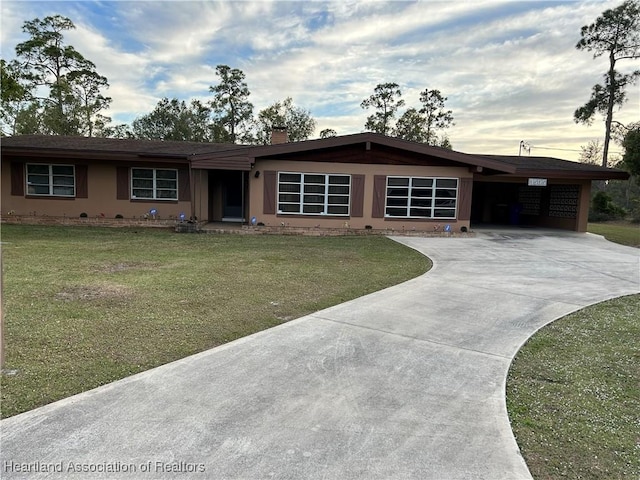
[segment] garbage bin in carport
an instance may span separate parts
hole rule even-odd
[[[522,211],[522,205],[518,203],[515,203],[510,205],[509,214],[509,221],[510,225],[519,225],[520,223],[520,215]]]

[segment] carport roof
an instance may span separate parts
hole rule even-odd
[[[626,180],[630,176],[628,172],[618,169],[569,161],[555,158],[546,157],[516,156],[484,155],[482,156],[516,167],[515,176],[532,177],[541,176],[551,178],[566,178],[600,180],[617,179]]]

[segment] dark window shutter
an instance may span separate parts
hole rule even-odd
[[[10,169],[11,167],[11,195],[16,196],[24,196],[25,189],[24,164],[19,162],[11,162]]]
[[[276,214],[276,197],[277,181],[276,177],[277,173],[276,171],[265,171],[263,174],[264,179],[263,202],[263,214]]]
[[[372,217],[375,218],[383,218],[384,216],[385,199],[386,191],[386,176],[380,175],[374,175],[374,190],[373,194]]]
[[[363,217],[364,199],[364,195],[365,175],[360,174],[356,174],[351,176],[351,217]]]
[[[75,165],[76,198],[88,198],[88,169],[87,165]]]
[[[117,200],[127,200],[130,198],[129,171],[129,167],[118,167],[116,172],[117,176]]]
[[[473,178],[463,178],[459,179],[458,198],[458,220],[469,220],[471,215],[472,192],[473,182]]]
[[[190,181],[188,169],[180,169],[178,172],[178,201],[191,201]]]

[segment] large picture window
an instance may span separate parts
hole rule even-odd
[[[431,218],[454,219],[456,215],[456,209],[458,185],[458,179],[454,178],[399,177],[390,175],[387,179],[385,213],[385,217],[424,218]]]
[[[75,197],[75,170],[73,165],[30,164],[26,164],[27,180],[27,194],[31,195]]]
[[[280,172],[278,176],[278,214],[328,215],[349,216],[351,179],[350,175],[319,174]]]
[[[178,200],[178,172],[174,169],[160,169],[138,168],[131,168],[131,199],[138,199],[163,200]]]

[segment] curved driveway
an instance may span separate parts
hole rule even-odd
[[[639,250],[608,243],[600,237],[586,234],[503,230],[494,232],[480,231],[475,238],[393,238],[432,257],[435,266],[428,274],[397,286],[348,302],[211,350],[2,421],[1,478],[333,479],[530,479],[510,429],[504,401],[505,379],[512,357],[531,334],[546,323],[589,304],[640,291]]]

